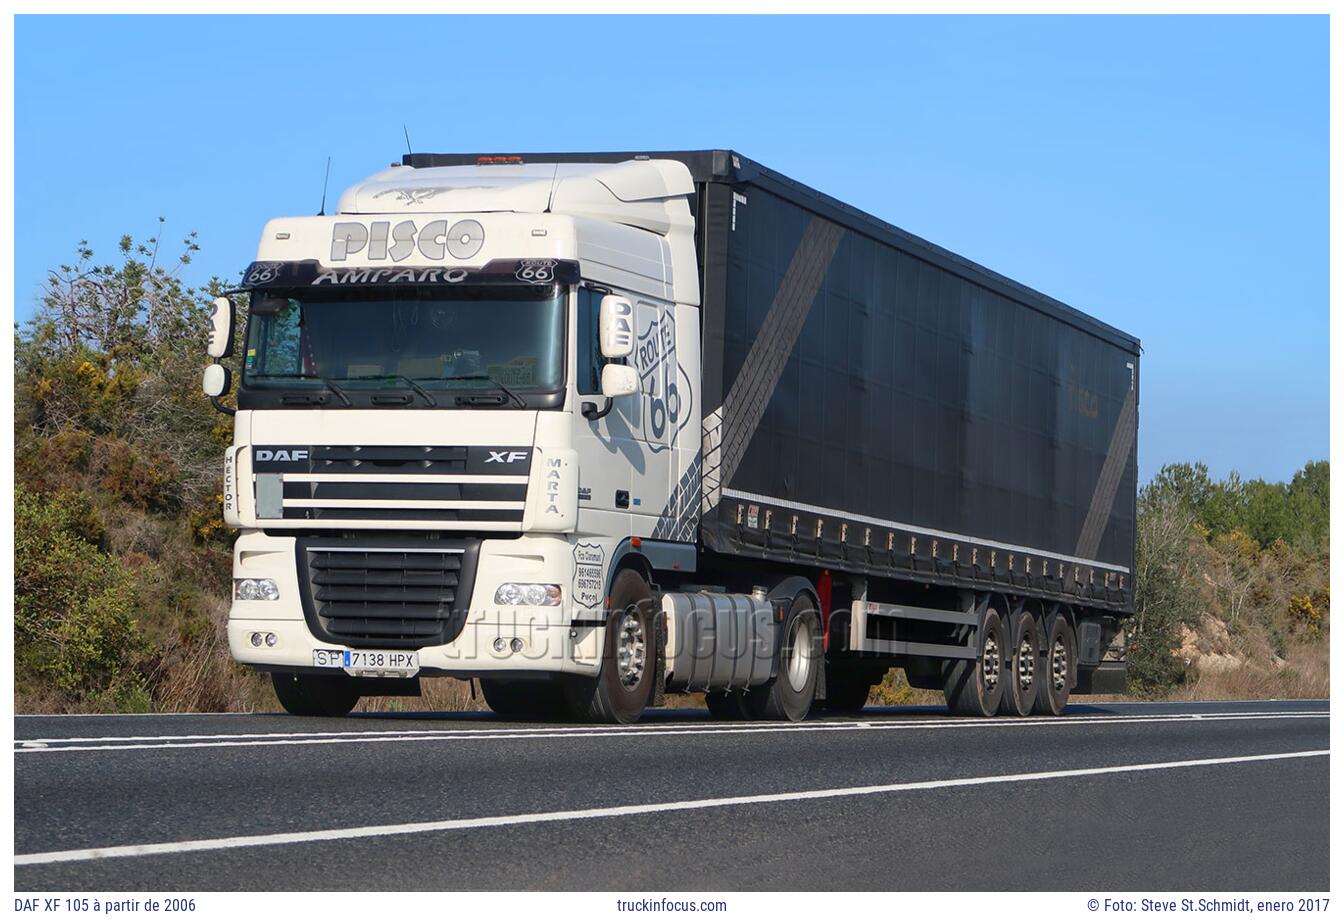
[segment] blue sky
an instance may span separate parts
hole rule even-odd
[[[317,212],[326,157],[332,156],[330,202],[347,185],[402,156],[404,122],[417,151],[731,148],[1110,322],[1144,341],[1139,462],[1144,480],[1166,462],[1203,459],[1214,473],[1281,479],[1328,450],[1328,22],[1316,17],[493,18],[131,17],[18,17],[15,32],[16,314],[30,317],[46,270],[69,257],[80,238],[111,259],[120,234],[151,235],[161,214],[168,220],[165,242],[196,229],[202,249],[187,277],[232,276],[251,259],[263,221],[274,215]]]

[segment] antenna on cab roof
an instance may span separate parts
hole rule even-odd
[[[405,123],[403,123],[403,131],[405,136],[408,155],[412,154],[412,147],[407,127]]]
[[[318,216],[325,216],[325,200],[327,192],[330,168],[331,158],[329,155],[327,161],[321,203]]]

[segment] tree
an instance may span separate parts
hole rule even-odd
[[[16,335],[16,455],[40,486],[76,485],[52,481],[52,441],[63,439],[66,448],[77,445],[83,468],[53,471],[75,474],[145,506],[188,506],[215,492],[220,452],[228,439],[208,401],[198,391],[211,294],[224,284],[214,278],[205,289],[188,288],[179,276],[198,249],[193,232],[183,239],[181,253],[169,268],[160,264],[160,235],[136,245],[128,235],[121,239],[118,264],[95,264],[93,251],[81,241],[75,262],[49,273],[38,314]]]
[[[1200,507],[1207,502],[1213,487],[1202,464],[1164,467],[1140,493],[1138,501],[1137,548],[1135,572],[1136,608],[1133,629],[1136,648],[1129,656],[1130,681],[1137,689],[1152,690],[1168,687],[1182,679],[1184,666],[1170,652],[1178,644],[1180,627],[1197,619],[1197,592],[1194,587],[1192,545],[1199,541],[1197,526]]]
[[[1288,488],[1289,517],[1292,523],[1290,530],[1290,541],[1312,553],[1321,556],[1328,553],[1329,545],[1330,505],[1329,482],[1329,461],[1322,460],[1308,463],[1295,474]]]

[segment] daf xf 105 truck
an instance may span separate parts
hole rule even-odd
[[[802,720],[813,707],[856,711],[889,668],[902,668],[913,687],[941,689],[954,714],[1061,714],[1071,694],[1123,689],[1126,619],[1133,613],[1139,341],[1115,328],[730,151],[709,151],[492,155],[414,154],[344,191],[335,215],[271,219],[238,289],[215,303],[204,389],[216,402],[231,389],[235,298],[247,300],[232,444],[224,459],[224,517],[237,530],[228,642],[236,660],[271,673],[280,702],[293,714],[344,715],[364,696],[417,694],[425,676],[477,679],[489,706],[504,716],[630,722],[671,691],[702,693],[717,718]]]

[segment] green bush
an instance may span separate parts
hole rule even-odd
[[[16,681],[37,679],[52,682],[61,692],[79,701],[92,697],[133,695],[144,686],[138,667],[147,650],[134,615],[135,583],[118,561],[99,547],[104,532],[90,499],[81,493],[60,492],[45,497],[18,486],[15,491],[15,609]]]

